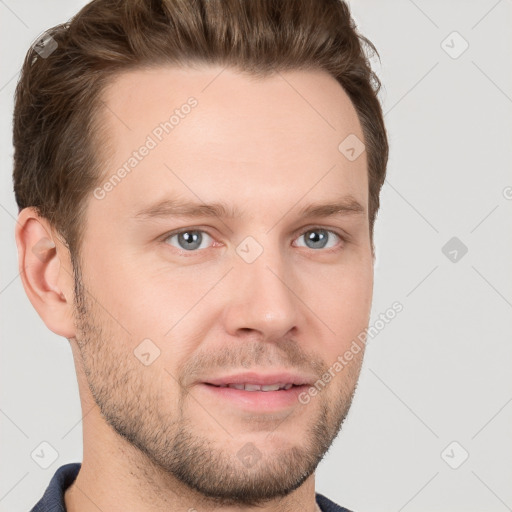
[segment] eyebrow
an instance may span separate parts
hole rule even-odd
[[[244,216],[243,212],[236,207],[228,205],[224,202],[202,203],[183,201],[176,199],[164,199],[156,203],[148,206],[142,209],[133,215],[133,218],[141,221],[161,218],[174,217],[189,217],[193,218],[206,217],[214,217],[230,219]],[[315,217],[325,217],[355,215],[364,215],[366,212],[366,208],[351,195],[342,197],[330,202],[309,204],[301,208],[297,214],[300,219],[305,219]]]

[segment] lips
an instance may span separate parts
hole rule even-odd
[[[295,385],[291,383],[281,383],[266,385],[261,385],[249,383],[243,383],[237,384],[232,383],[228,384],[223,384],[215,387],[227,387],[236,389],[240,390],[251,391],[262,391],[266,392],[271,391],[287,390],[292,388]]]
[[[288,390],[294,387],[309,385],[316,379],[310,375],[282,371],[277,373],[267,374],[252,372],[248,372],[219,377],[210,378],[203,381],[202,383],[218,387],[226,387],[248,391],[269,391]]]
[[[275,414],[289,414],[289,410],[302,406],[298,396],[307,390],[309,383],[315,381],[311,376],[287,373],[267,375],[251,373],[241,374],[208,379],[204,381],[197,382],[198,393],[205,395],[207,402],[213,406],[217,405],[223,408],[224,413],[228,411],[238,414],[243,412],[262,415]]]

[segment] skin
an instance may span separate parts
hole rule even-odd
[[[210,66],[191,69],[166,67],[126,72],[111,83],[102,96],[107,108],[100,113],[105,130],[105,182],[147,138],[154,128],[193,95],[199,104],[137,166],[101,200],[89,193],[79,272],[74,276],[69,252],[56,231],[30,207],[20,213],[16,233],[23,283],[28,296],[48,328],[71,341],[83,414],[83,464],[76,480],[64,497],[69,512],[107,511],[276,511],[315,510],[314,470],[335,438],[349,410],[362,363],[363,349],[306,406],[300,403],[273,413],[253,413],[206,393],[196,380],[250,370],[263,372],[293,370],[320,378],[368,325],[373,288],[373,258],[368,219],[368,189],[366,153],[350,162],[337,147],[351,133],[364,140],[358,117],[347,95],[334,79],[322,71],[291,71],[256,80],[233,70]],[[146,219],[135,218],[135,213],[166,197],[207,203],[222,201],[241,212],[235,218],[170,216]],[[334,202],[347,195],[362,205],[364,212],[300,219],[299,212],[306,204]],[[133,353],[145,338],[160,350],[159,357],[146,367]],[[235,249],[250,235],[264,251],[250,264]],[[201,247],[186,251],[187,241],[168,234],[182,228],[201,230]],[[237,454],[245,445],[255,448],[260,458],[249,469]],[[306,244],[309,230],[329,238],[325,246]]]

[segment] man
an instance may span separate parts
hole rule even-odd
[[[83,462],[60,466],[34,511],[289,511],[347,511],[315,491],[314,471],[338,434],[351,405],[364,354],[364,342],[343,365],[338,361],[368,327],[373,287],[373,230],[389,149],[377,93],[379,85],[363,50],[372,44],[357,34],[347,6],[339,0],[162,0],[94,1],[82,9],[69,24],[54,27],[27,55],[17,88],[14,118],[14,188],[20,212],[16,230],[20,269],[26,294],[49,329],[69,340],[74,357],[83,414]]]

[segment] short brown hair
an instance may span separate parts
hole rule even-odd
[[[101,92],[118,72],[145,67],[169,64],[185,65],[194,61],[223,65],[259,76],[285,70],[314,69],[326,71],[338,81],[350,98],[357,112],[363,131],[368,161],[370,235],[373,241],[373,226],[379,206],[379,194],[384,181],[388,156],[388,144],[381,107],[377,97],[381,83],[370,67],[368,52],[377,53],[372,43],[358,33],[346,2],[339,0],[93,0],[67,23],[56,26],[46,32],[46,49],[34,45],[27,54],[16,90],[14,117],[14,190],[19,209],[32,206],[58,230],[65,240],[72,255],[79,251],[87,196],[101,180],[101,145],[98,135],[101,131],[98,114],[101,110]]]

